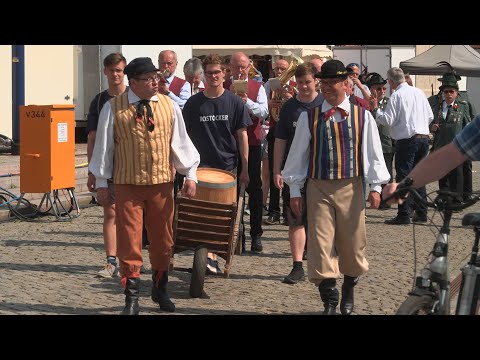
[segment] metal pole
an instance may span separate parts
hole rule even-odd
[[[20,115],[19,108],[21,105],[25,105],[25,58],[24,45],[13,45],[12,48],[12,138],[13,142],[12,147],[12,155],[20,155]]]

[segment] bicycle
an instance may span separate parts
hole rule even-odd
[[[470,207],[480,199],[480,194],[472,194],[471,199],[463,203],[455,202],[458,194],[447,191],[436,191],[438,195],[432,202],[424,200],[414,188],[407,184],[398,187],[396,191],[383,202],[385,202],[394,197],[398,199],[403,198],[409,193],[414,196],[415,200],[439,211],[443,218],[443,224],[437,236],[436,241],[429,256],[429,260],[415,281],[415,285],[407,298],[400,306],[397,311],[396,315],[450,315],[451,286],[448,269],[448,243],[450,232],[450,223],[453,213]],[[480,306],[480,256],[478,256],[478,250],[480,235],[480,213],[469,213],[462,218],[462,226],[472,226],[475,233],[475,238],[469,261],[461,270],[461,281],[455,315],[474,315],[478,313]]]

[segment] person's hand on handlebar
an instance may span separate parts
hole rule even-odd
[[[399,184],[399,183],[394,182],[388,184],[383,188],[382,193],[382,200],[384,200],[390,198],[387,202],[387,204],[396,204],[394,203],[402,204],[405,200],[404,198],[400,198],[392,197],[392,194],[396,191]],[[405,197],[408,196],[408,192],[405,196]]]

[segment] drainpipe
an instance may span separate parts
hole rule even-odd
[[[19,108],[21,105],[25,105],[25,58],[24,45],[12,45],[12,141],[13,139],[12,148],[12,155],[20,155],[20,113]]]

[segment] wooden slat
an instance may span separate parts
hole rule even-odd
[[[177,236],[177,241],[178,245],[175,243],[175,250],[182,248],[192,250],[201,245],[205,245],[209,251],[214,252],[219,252],[226,253],[228,250],[228,243],[222,243],[217,241],[207,240],[208,239],[202,240],[189,238],[181,236]]]
[[[210,201],[200,200],[185,198],[180,197],[179,200],[179,204],[181,205],[185,204],[187,205],[201,207],[222,209],[226,209],[228,210],[236,207],[235,203],[230,204],[226,204],[215,202]]]
[[[209,208],[201,208],[192,206],[180,205],[179,208],[179,212],[186,213],[197,214],[213,216],[227,217],[231,218],[232,210],[217,209]]]
[[[177,220],[180,224],[180,222],[187,221],[195,223],[201,223],[214,225],[225,226],[229,226],[231,222],[232,221],[230,217],[208,217],[196,214],[188,213],[181,213]]]
[[[206,222],[201,222],[203,223],[197,222],[187,221],[183,219],[179,221],[178,222],[177,226],[180,230],[180,228],[187,229],[193,229],[201,231],[205,231],[215,233],[224,234],[228,234],[230,233],[230,229],[229,222],[225,225],[223,226],[215,224],[211,224]]]
[[[188,229],[177,227],[177,239],[180,237],[184,237],[201,240],[209,240],[219,242],[217,241],[228,243],[229,237],[229,233],[216,233],[205,231],[200,231],[196,229]]]
[[[184,251],[191,251],[193,247],[189,246],[184,246],[180,245],[175,247],[176,253],[178,253]],[[215,252],[215,253],[223,258],[227,253],[228,252],[222,249],[217,249]],[[210,248],[209,246],[205,244],[206,245],[209,250]],[[203,244],[199,244],[196,246],[201,245]]]

